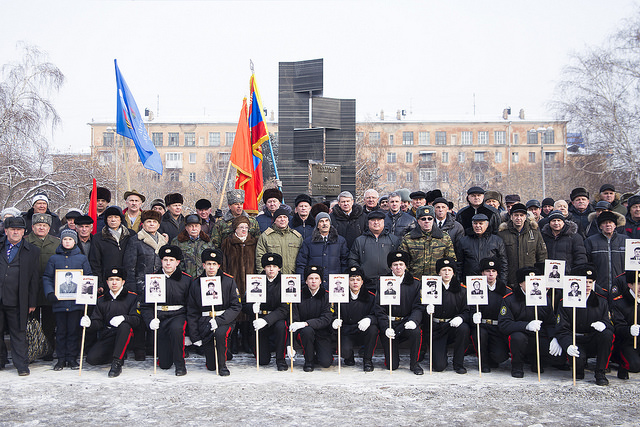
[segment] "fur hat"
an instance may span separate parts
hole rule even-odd
[[[440,270],[445,267],[449,267],[453,269],[454,273],[456,270],[456,262],[453,258],[449,257],[445,257],[436,261],[436,274],[439,274]]]
[[[509,194],[511,195],[506,195],[505,199],[505,203],[516,203],[521,201],[521,199],[519,195],[517,194]]]
[[[156,206],[160,206],[164,209],[166,209],[166,207],[164,203],[164,200],[160,199],[154,199],[151,204],[151,209]]]
[[[313,203],[312,199],[309,195],[305,194],[299,194],[295,199],[294,205],[297,207],[299,203],[306,202],[311,206]]]
[[[262,200],[265,202],[272,198],[276,198],[281,204],[283,200],[283,193],[279,190],[276,188],[270,188],[265,190],[264,189]]]
[[[529,267],[524,267],[517,270],[516,273],[516,279],[518,284],[524,282],[527,275],[528,276],[536,275],[538,272],[534,267],[528,266]]]
[[[211,249],[213,248],[208,248],[203,251],[201,255],[201,259],[202,263],[209,261],[213,261],[221,265],[222,265],[224,258],[223,253],[219,248]]]
[[[4,220],[4,227],[5,229],[12,228],[20,228],[25,229],[26,227],[26,223],[25,219],[21,216],[16,216],[18,217],[9,217]]]
[[[578,197],[583,196],[589,199],[589,195],[588,191],[584,188],[582,187],[579,187],[575,188],[571,191],[570,196],[571,201]]]
[[[323,203],[317,203],[313,205],[310,211],[310,216],[314,218],[316,217],[318,213],[322,212],[329,213],[329,208]]]
[[[483,271],[491,269],[495,270],[500,273],[500,268],[499,263],[497,258],[493,257],[487,257],[489,258],[484,258],[480,260],[480,270]]]
[[[582,264],[572,269],[571,274],[578,276],[585,276],[587,279],[596,280],[597,276],[597,272],[596,267],[592,264]]]
[[[183,255],[182,251],[178,246],[172,245],[166,244],[168,245],[163,245],[159,250],[158,254],[161,260],[165,257],[172,257],[178,260],[182,260],[183,259]]]
[[[503,207],[503,197],[501,193],[497,191],[493,190],[489,190],[485,192],[484,202],[485,201],[490,200],[494,200],[498,201],[499,205]]]
[[[104,275],[104,279],[106,280],[110,278],[111,277],[118,277],[124,280],[126,280],[127,274],[126,276],[126,271],[123,267],[119,267],[115,266],[105,270]]]
[[[153,210],[143,210],[141,216],[141,223],[143,223],[147,220],[153,219],[160,223],[162,219],[162,215],[158,212]]]
[[[227,192],[227,201],[228,205],[231,205],[237,203],[244,203],[245,195],[245,194],[244,190],[239,189],[235,189]]]
[[[169,205],[177,203],[182,204],[184,203],[184,199],[182,195],[179,193],[170,193],[164,196],[165,205],[168,207]]]
[[[280,254],[274,253],[266,253],[262,256],[261,260],[261,264],[264,269],[267,265],[274,265],[278,267],[278,268],[282,268],[282,264],[283,262],[282,257]]]
[[[427,204],[434,204],[435,199],[444,197],[440,189],[435,189],[426,193],[426,200]]]
[[[50,226],[52,225],[52,219],[51,215],[44,213],[37,213],[32,216],[32,225],[39,224],[37,223],[42,223],[46,224]]]
[[[516,212],[521,212],[525,214],[526,215],[528,210],[527,209],[525,205],[521,203],[516,203],[511,207],[510,214],[512,214]]]
[[[544,198],[541,203],[542,207],[547,206],[553,206],[555,202],[553,198],[547,197],[549,198]]]
[[[309,265],[305,267],[304,272],[304,280],[306,281],[308,277],[312,274],[318,274],[322,280],[324,271],[322,267],[313,265]]]
[[[409,265],[411,258],[410,254],[404,251],[394,251],[387,254],[387,264],[390,269],[393,262],[399,261],[403,261],[407,267]]]
[[[362,278],[364,281],[365,275],[363,271],[360,267],[356,266],[355,266],[348,268],[347,274],[349,274],[349,277],[353,277],[358,276]]]
[[[198,210],[204,210],[208,209],[212,207],[212,205],[210,201],[206,199],[199,199],[195,204],[195,208]]]
[[[75,224],[78,225],[90,225],[88,224],[94,225],[94,221],[93,218],[86,214],[84,214],[75,219]]]
[[[96,190],[96,198],[98,199],[102,199],[108,202],[108,203],[111,202],[111,191],[104,187],[97,187]],[[89,196],[91,197],[92,195],[92,189]]]
[[[124,215],[121,210],[120,207],[116,206],[109,206],[104,212],[104,218],[106,219],[110,216],[118,216],[121,218],[121,222],[125,220]]]
[[[597,225],[600,226],[603,222],[608,221],[612,221],[617,227],[617,221],[618,219],[614,212],[608,211],[604,211],[597,217],[596,222],[597,220]]]
[[[435,210],[433,206],[429,205],[419,207],[416,211],[416,219],[420,218],[424,216],[429,216],[434,217],[435,215]]]
[[[232,230],[236,230],[239,225],[244,223],[250,226],[250,222],[249,218],[243,215],[240,215],[232,220],[231,224],[232,226]]]
[[[418,199],[426,199],[426,193],[425,193],[422,191],[418,190],[418,191],[411,192],[409,196],[411,200]]]

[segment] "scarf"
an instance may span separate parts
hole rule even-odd
[[[159,233],[155,233],[158,238],[157,241],[154,237],[142,229],[137,234],[138,238],[148,245],[153,248],[156,254],[158,254],[160,248],[167,243],[167,241],[164,236]]]

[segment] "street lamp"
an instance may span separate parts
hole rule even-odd
[[[544,137],[544,133],[546,132],[546,128],[542,127],[537,128],[537,133],[540,134],[541,152],[542,177],[542,199],[546,198],[546,187],[545,170]]]
[[[108,132],[113,132],[114,134],[115,157],[115,200],[117,201],[119,200],[118,195],[118,163],[119,161],[118,156],[118,152],[117,135],[116,128],[111,127],[107,127],[106,130]]]

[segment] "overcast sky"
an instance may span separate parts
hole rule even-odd
[[[0,63],[20,60],[19,40],[42,48],[66,76],[66,83],[54,100],[63,122],[52,138],[53,147],[60,151],[88,151],[90,132],[87,123],[96,120],[115,120],[116,91],[113,59],[118,59],[119,66],[141,110],[150,108],[159,118],[194,118],[236,122],[243,97],[248,95],[249,59],[253,60],[264,107],[278,112],[278,62],[324,58],[324,96],[357,99],[357,119],[375,118],[382,108],[390,119],[399,108],[411,113],[406,119],[423,120],[445,115],[465,117],[475,112],[479,116],[500,118],[503,108],[510,105],[515,116],[524,107],[528,119],[553,117],[547,106],[570,54],[601,43],[638,9],[636,2],[626,0],[446,1],[197,1],[3,1],[0,5]]]

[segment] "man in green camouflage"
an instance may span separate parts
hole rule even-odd
[[[289,218],[288,213],[285,209],[279,208],[272,215],[274,219],[272,225],[265,230],[258,240],[256,250],[256,265],[260,265],[262,256],[267,253],[277,253],[281,255],[283,259],[283,263],[281,271],[284,274],[291,274],[295,273],[296,267],[296,259],[302,243],[302,236],[298,231],[292,230],[289,226]]]
[[[201,218],[195,214],[189,214],[185,219],[185,229],[179,233],[177,237],[172,240],[171,244],[179,247],[182,251],[183,255],[183,259],[181,263],[182,270],[193,277],[197,277],[201,275],[203,271],[203,265],[201,261],[201,255],[204,250],[208,248],[212,248],[212,244],[209,236],[201,230]]]
[[[452,241],[448,234],[444,232],[434,225],[434,220],[435,214],[433,206],[428,205],[419,207],[416,212],[418,226],[404,236],[398,250],[410,253],[411,259],[409,266],[409,270],[414,277],[419,277],[423,275],[436,275],[436,260],[449,256],[455,260],[455,253]]]
[[[216,223],[211,232],[211,240],[214,246],[218,248],[221,247],[222,241],[227,237],[233,233],[233,231],[231,223],[233,219],[241,215],[249,217],[250,225],[249,233],[257,239],[261,235],[259,225],[256,219],[250,216],[244,211],[243,207],[245,195],[244,190],[238,189],[227,191],[227,200],[229,209]]]

